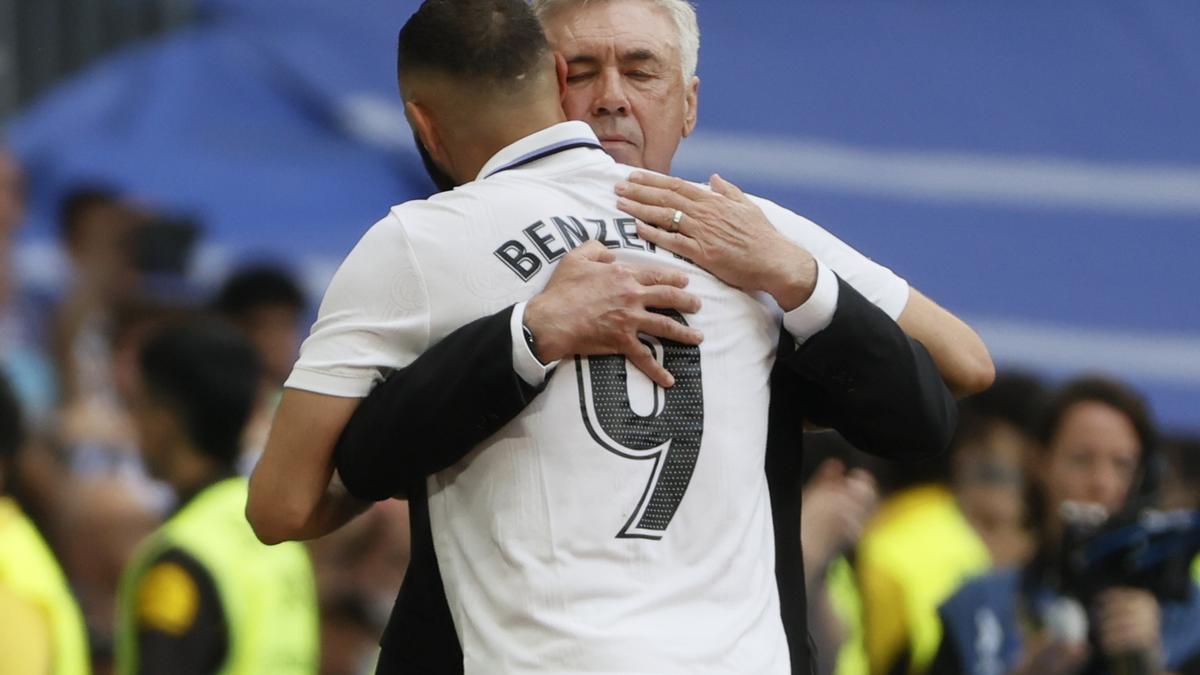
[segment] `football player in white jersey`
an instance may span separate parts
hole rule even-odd
[[[431,477],[426,485],[435,546],[467,672],[654,673],[785,673],[790,671],[774,580],[770,505],[763,471],[769,377],[782,325],[800,342],[831,327],[845,300],[866,308],[871,329],[905,337],[891,321],[797,242],[810,240],[838,256],[840,242],[821,239],[807,221],[785,219],[760,237],[757,272],[739,277],[737,289],[692,262],[646,242],[639,224],[616,209],[613,191],[630,173],[605,155],[588,125],[565,121],[557,99],[568,68],[549,51],[537,23],[521,0],[429,0],[401,32],[400,68],[408,115],[435,163],[464,186],[448,194],[396,207],[366,235],[335,276],[284,396],[267,450],[333,442],[357,403],[389,370],[403,368],[456,328],[516,302],[514,323],[572,248],[624,265],[630,273],[645,262],[686,274],[689,290],[701,303],[694,313],[664,312],[663,340],[646,340],[645,353],[672,375],[674,386],[664,389],[630,370],[622,357],[579,357],[550,377],[544,394],[469,458]],[[917,345],[914,353],[933,371],[928,355]],[[921,390],[926,379],[900,391]]]

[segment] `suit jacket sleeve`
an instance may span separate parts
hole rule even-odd
[[[957,423],[957,404],[943,381],[929,352],[917,341],[907,336],[891,318],[839,277],[838,304],[830,325],[810,338],[791,354],[780,354],[781,361],[802,379],[800,410],[811,422],[836,429],[858,449],[889,459],[906,459],[926,457],[943,452],[949,445]]]
[[[463,326],[430,348],[405,368],[395,371],[364,399],[345,428],[335,448],[334,457],[337,470],[350,493],[362,500],[380,500],[396,496],[412,483],[454,465],[479,444],[517,416],[543,388],[530,386],[517,374],[513,366],[510,321],[513,307]]]

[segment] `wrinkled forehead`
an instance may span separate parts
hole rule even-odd
[[[665,10],[644,0],[601,0],[594,2],[568,3],[543,17],[543,24],[552,48],[562,53],[568,62],[582,60],[606,62],[653,59],[667,66],[682,67],[682,54],[675,25]]]

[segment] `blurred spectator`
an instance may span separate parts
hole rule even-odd
[[[60,240],[71,265],[71,276],[65,294],[56,311],[53,332],[54,361],[56,366],[62,421],[60,431],[64,445],[71,450],[81,446],[131,447],[132,433],[113,386],[111,367],[110,338],[115,309],[132,296],[137,288],[138,276],[134,262],[133,237],[135,229],[145,218],[122,200],[116,193],[101,188],[84,188],[73,191],[63,199],[60,209]]]
[[[0,674],[51,673],[62,675],[85,675],[90,672],[86,632],[81,614],[64,576],[50,549],[9,491],[23,438],[18,403],[5,381],[0,377]]]
[[[47,509],[54,514],[55,532],[63,564],[78,592],[92,636],[93,660],[98,669],[111,660],[115,597],[121,574],[139,543],[159,524],[171,498],[169,489],[146,474],[137,447],[132,421],[128,422],[132,434],[117,447],[95,443],[77,446],[69,454],[70,470],[57,478],[54,485],[42,487],[58,498]],[[135,392],[139,376],[138,355],[148,335],[161,326],[187,314],[188,308],[151,299],[135,298],[123,302],[112,310],[108,369],[114,409],[124,416]]]
[[[178,500],[174,514],[143,545],[124,577],[118,599],[117,672],[122,673],[315,673],[318,666],[317,612],[311,565],[303,545],[294,542],[269,547],[259,543],[244,516],[247,484],[235,471],[243,428],[259,395],[260,369],[254,348],[233,328],[217,321],[196,319],[172,324],[153,335],[140,352],[140,374],[131,400],[141,451],[150,472],[170,486]]]
[[[70,277],[53,315],[53,353],[58,383],[58,422],[53,431],[66,472],[39,485],[65,569],[77,590],[91,634],[94,666],[103,670],[111,655],[115,594],[120,575],[136,546],[160,521],[169,497],[164,487],[147,477],[137,450],[137,440],[127,406],[136,370],[136,354],[149,329],[187,307],[180,274],[170,275],[185,265],[196,228],[155,218],[106,188],[84,187],[69,192],[60,203],[60,243],[70,264]]]
[[[242,472],[248,474],[261,454],[284,383],[292,369],[304,331],[301,319],[306,309],[305,297],[297,282],[284,269],[266,265],[254,265],[240,269],[228,278],[219,290],[213,302],[214,309],[240,328],[256,348],[263,366],[262,396],[248,425],[243,443],[243,456],[240,464]]]
[[[994,566],[1008,566],[1023,563],[1032,550],[1033,542],[1029,531],[1026,509],[1027,484],[1026,475],[1035,455],[1036,424],[1045,404],[1046,391],[1040,381],[1030,375],[1006,373],[998,377],[992,388],[961,401],[959,424],[951,460],[953,489],[962,512],[988,548]]]
[[[1093,598],[1076,597],[1066,589],[1080,586],[1064,562],[1075,559],[1064,544],[1067,527],[1063,509],[1066,504],[1084,505],[1114,517],[1134,513],[1151,504],[1155,458],[1155,432],[1142,399],[1121,384],[1097,378],[1086,378],[1067,383],[1051,401],[1037,437],[1042,450],[1038,480],[1039,539],[1036,557],[1019,569],[995,571],[967,583],[940,610],[945,636],[933,666],[933,673],[1039,673],[1196,673],[1200,665],[1200,589],[1192,588],[1187,602],[1159,602],[1150,591],[1118,585],[1100,588]]]
[[[273,389],[281,388],[291,371],[297,355],[304,328],[301,321],[306,305],[304,294],[292,276],[283,269],[270,266],[250,266],[237,271],[221,287],[214,302],[216,310],[242,329],[257,349],[262,360],[264,380]]]

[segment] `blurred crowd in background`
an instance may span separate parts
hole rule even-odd
[[[306,329],[309,301],[285,267],[264,262],[239,268],[217,289],[194,288],[181,274],[196,229],[149,212],[128,197],[98,186],[83,186],[63,199],[60,242],[71,265],[70,283],[54,298],[31,293],[13,283],[9,245],[21,223],[24,186],[20,169],[6,153],[0,157],[0,271],[0,371],[19,404],[19,421],[6,411],[2,441],[4,494],[13,498],[37,526],[61,564],[86,620],[95,670],[104,673],[113,648],[116,591],[122,572],[139,544],[172,511],[175,499],[169,488],[149,475],[139,452],[138,420],[131,404],[139,384],[139,351],[156,329],[200,315],[216,316],[240,329],[259,354],[262,376],[260,400],[244,430],[239,467],[248,474],[264,441],[274,405]],[[372,654],[407,564],[407,512],[402,501],[379,505],[344,530],[310,545],[320,596],[323,648],[322,673],[357,673]]]
[[[201,316],[228,323],[257,351],[261,375],[258,399],[241,434],[238,470],[248,474],[265,440],[275,403],[312,316],[314,299],[302,277],[283,260],[244,260],[213,283],[199,283],[187,273],[206,238],[205,226],[106,184],[70,185],[58,198],[56,241],[66,268],[54,288],[24,284],[14,258],[30,186],[22,166],[0,145],[0,544],[18,517],[33,524],[54,556],[38,563],[61,570],[86,628],[88,656],[93,672],[109,673],[119,638],[115,617],[120,579],[141,542],[173,512],[179,499],[147,466],[141,363],[143,346],[164,329]],[[1200,508],[1200,425],[1161,429],[1135,389],[1122,382],[1081,373],[1051,380],[1003,369],[992,389],[962,402],[960,425],[950,451],[935,462],[891,465],[859,453],[832,432],[814,432],[808,446],[802,529],[813,639],[818,648],[820,672],[844,675],[931,672],[948,642],[940,613],[969,580],[999,569],[1031,569],[1064,539],[1063,504],[1084,502],[1102,505],[1109,513]],[[320,624],[320,673],[371,673],[378,640],[408,563],[408,517],[404,501],[378,503],[341,532],[306,545],[313,564]],[[16,40],[22,54],[19,86],[0,87],[0,115],[24,104],[62,74],[125,39],[98,31],[91,40],[54,46]],[[91,20],[84,8],[135,7],[137,3],[19,2],[23,22],[47,21],[55,11],[83,26],[125,25],[130,38],[182,22],[192,12],[187,2],[168,2],[160,15],[126,23]],[[0,549],[0,640],[6,634],[12,578]],[[1108,640],[1116,651],[1147,646],[1114,627]],[[1040,671],[1036,645],[1022,662],[1029,673]],[[1200,562],[1189,561],[1192,577],[1200,581]],[[0,26],[0,40],[6,39],[16,23]],[[1122,599],[1132,607],[1145,599]]]
[[[70,280],[56,296],[30,292],[13,281],[9,244],[22,223],[24,183],[20,166],[6,153],[0,159],[0,370],[20,409],[4,414],[3,490],[35,524],[58,559],[86,621],[92,662],[97,673],[111,663],[118,582],[139,543],[172,512],[174,497],[145,467],[134,400],[139,380],[139,352],[156,331],[198,315],[216,316],[240,330],[262,363],[259,400],[241,435],[240,471],[249,472],[264,442],[272,411],[306,329],[311,304],[285,266],[265,262],[245,265],[213,289],[198,288],[186,278],[189,254],[202,232],[198,225],[147,210],[136,198],[97,185],[82,186],[63,197],[58,240],[70,265]],[[1186,435],[1162,436],[1138,395],[1118,382],[1091,377],[1056,386],[1028,374],[1002,373],[991,390],[963,401],[959,430],[950,452],[935,462],[891,465],[860,454],[831,432],[816,432],[810,445],[802,531],[813,627],[824,673],[888,673],[902,663],[921,673],[932,665],[942,640],[938,609],[967,579],[993,568],[1025,565],[1061,528],[1056,510],[1066,501],[1098,502],[1115,514],[1128,505],[1169,509],[1200,508],[1200,440]],[[379,504],[344,530],[309,545],[319,593],[322,673],[366,673],[408,560],[407,510],[401,500]]]

